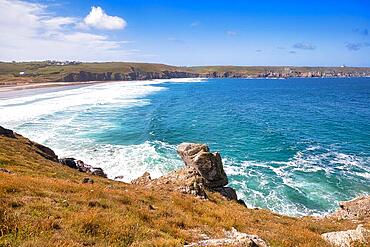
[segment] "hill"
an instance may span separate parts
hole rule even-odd
[[[207,191],[208,200],[168,189],[164,185],[160,189],[145,187],[139,184],[128,184],[81,172],[63,165],[59,163],[53,151],[22,136],[1,128],[0,135],[0,246],[179,246],[198,241],[207,236],[211,238],[221,238],[225,232],[234,229],[240,232],[257,235],[272,246],[329,246],[323,239],[320,234],[327,232],[352,229],[362,222],[369,229],[370,223],[360,218],[356,222],[345,219],[303,217],[297,218],[280,215],[264,209],[249,209],[235,201],[228,200],[216,193]]]
[[[206,77],[217,78],[221,77],[234,78],[263,77],[276,77],[280,78],[297,77],[342,77],[365,76],[370,76],[370,68],[340,67],[302,67],[280,66],[208,66],[186,67],[179,67],[162,64],[116,62],[94,63],[64,62],[45,61],[43,62],[14,62],[12,63],[0,62],[0,85],[9,85],[46,82],[66,82],[89,81],[111,81],[134,80],[163,79],[175,78]]]

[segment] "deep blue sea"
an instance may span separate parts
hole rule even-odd
[[[111,178],[120,175],[124,176],[124,181],[129,181],[149,171],[155,178],[183,165],[176,153],[176,145],[182,142],[194,142],[207,143],[213,151],[220,152],[232,187],[236,188],[239,196],[251,207],[268,208],[281,213],[293,215],[309,215],[326,213],[335,209],[339,201],[370,193],[370,78],[303,78],[297,79],[188,79],[109,83],[83,86],[27,90],[9,94],[0,93],[0,124],[54,149],[59,156],[73,156],[90,164],[103,167]]]

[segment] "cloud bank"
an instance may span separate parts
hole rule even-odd
[[[117,60],[127,59],[129,55],[131,55],[138,52],[134,50],[125,49],[124,45],[128,42],[111,38],[108,33],[101,34],[93,31],[95,30],[84,30],[79,28],[79,24],[83,21],[82,18],[66,16],[60,16],[50,13],[47,5],[17,0],[0,0],[0,60],[6,61],[17,60],[44,60],[48,59],[92,61]],[[89,25],[92,27],[112,30],[125,28],[126,22],[122,18],[109,16],[99,7],[92,7],[99,13],[91,11],[87,16]]]

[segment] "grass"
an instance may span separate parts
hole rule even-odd
[[[189,195],[162,190],[149,190],[141,187],[93,176],[95,182],[91,185],[80,182],[87,175],[45,159],[35,152],[35,148],[26,138],[20,137],[13,139],[0,136],[0,167],[10,170],[15,174],[0,173],[0,246],[168,246],[179,246],[199,239],[199,234],[204,233],[213,237],[222,237],[223,230],[229,230],[233,227],[240,231],[258,235],[273,246],[329,246],[321,239],[320,234],[328,231],[352,229],[357,226],[350,221],[318,220],[310,217],[296,218],[279,215],[266,210],[247,209],[237,203],[225,200],[217,194],[210,194],[210,200],[205,201]],[[368,228],[370,223],[366,223]]]
[[[73,65],[66,65],[62,66],[50,65],[46,62],[24,62],[16,63],[0,62],[0,85],[45,82],[53,82],[62,80],[62,78],[71,73],[78,73],[82,71],[94,73],[109,73],[107,72],[126,74],[133,70],[137,71],[152,72],[174,71],[183,72],[190,72],[197,73],[204,76],[215,72],[221,74],[229,72],[236,73],[246,76],[254,76],[271,71],[274,72],[283,73],[287,67],[301,73],[314,71],[329,72],[337,71],[338,72],[365,72],[370,75],[370,68],[358,68],[346,67],[342,68],[336,67],[301,67],[279,66],[205,66],[183,67],[179,67],[162,64],[142,63],[113,62],[95,63],[84,63]],[[19,72],[26,72],[26,76],[19,76]]]

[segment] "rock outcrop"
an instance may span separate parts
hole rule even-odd
[[[145,172],[144,174],[136,179],[130,182],[133,184],[140,185],[144,185],[150,182],[152,179],[149,172]]]
[[[94,81],[121,81],[142,80],[162,79],[181,78],[189,78],[200,77],[200,73],[194,73],[182,71],[166,71],[168,70],[160,71],[143,71],[132,67],[130,72],[124,73],[103,72],[99,73],[95,72],[82,71],[75,73],[70,73],[64,76],[60,81],[69,82]]]
[[[3,136],[11,138],[16,138],[15,133],[11,130],[4,128],[1,126],[0,127],[0,136]]]
[[[177,151],[185,163],[186,166],[194,168],[200,175],[203,179],[204,185],[208,188],[219,188],[224,186],[228,184],[228,179],[224,171],[221,157],[219,153],[211,153],[207,145],[203,144],[185,143],[181,143],[178,147]]]
[[[244,233],[238,231],[234,228],[233,227],[231,231],[227,231],[225,232],[225,236],[224,238],[216,239],[210,239],[208,238],[204,240],[198,241],[198,242],[185,245],[185,247],[207,246],[233,246],[254,247],[268,247],[268,244],[266,242],[256,235],[252,235]]]
[[[335,212],[334,213],[327,216],[341,220],[345,219],[354,220],[370,220],[370,196],[362,196],[349,201],[340,202],[339,205],[340,208]]]
[[[219,153],[211,153],[208,146],[204,144],[187,143],[183,143],[178,146],[177,152],[183,160],[186,166],[177,171],[174,171],[159,178],[155,179],[151,179],[150,174],[147,172],[142,176],[132,181],[132,183],[154,188],[170,188],[173,190],[182,192],[187,194],[191,194],[203,198],[207,198],[207,191],[217,192],[226,198],[231,200],[235,200],[244,205],[245,205],[243,201],[237,199],[237,195],[234,189],[229,187],[225,187],[229,181],[224,170],[221,157]]]
[[[76,169],[82,172],[102,177],[106,178],[107,176],[103,170],[103,169],[86,164],[83,161],[72,158],[68,158],[58,159],[58,157],[52,149],[23,137],[13,131],[0,126],[0,135],[9,138],[21,138],[25,139],[26,143],[35,150],[36,153],[49,160],[58,163],[62,164],[71,168]]]
[[[53,150],[45,146],[27,139],[26,139],[28,145],[34,147],[36,152],[43,157],[49,160],[56,162],[58,161],[58,157],[54,152]],[[9,129],[3,128],[5,127],[0,126],[0,136],[2,136],[15,139],[19,137],[23,138],[22,136]]]
[[[331,244],[338,247],[350,247],[354,245],[355,244],[368,244],[367,240],[370,236],[370,231],[364,228],[362,225],[358,225],[356,229],[354,230],[341,231],[335,232],[331,232],[322,234],[322,238]]]
[[[32,142],[31,142],[37,149],[37,153],[38,153],[45,158],[52,161],[56,162],[58,161],[58,157],[54,152],[53,150],[49,148],[38,143]]]
[[[184,78],[194,78],[198,77],[207,78],[268,78],[315,77],[349,77],[370,76],[370,71],[365,68],[328,68],[324,67],[318,68],[282,67],[271,67],[267,66],[261,67],[244,67],[242,71],[240,67],[217,68],[206,67],[202,70],[192,68],[176,67],[171,66],[164,69],[152,68],[141,68],[133,66],[122,68],[117,71],[108,71],[111,69],[103,66],[99,71],[105,71],[103,72],[99,72],[82,70],[65,74],[61,74],[58,81],[69,82],[94,81],[120,81],[143,80],[161,79]]]
[[[76,169],[82,172],[98,176],[102,177],[107,178],[107,176],[104,172],[102,168],[94,167],[93,167],[90,165],[84,163],[83,161],[74,159],[75,158],[62,158],[64,159],[59,159],[59,163],[60,163],[73,169]]]

